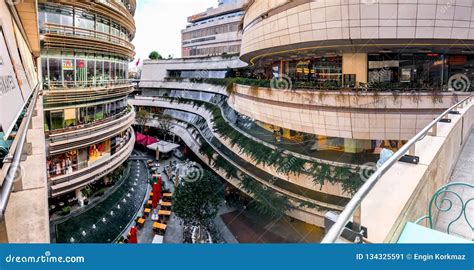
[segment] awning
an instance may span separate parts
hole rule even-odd
[[[168,153],[179,147],[179,145],[177,144],[172,143],[164,141],[159,141],[157,142],[147,146],[148,149],[155,150],[155,151],[157,150],[161,153]]]
[[[147,146],[155,143],[159,141],[153,137],[141,134],[142,133],[136,132],[136,143],[145,146]]]

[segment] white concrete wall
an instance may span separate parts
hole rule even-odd
[[[245,23],[242,41],[241,56],[254,51],[280,46],[312,41],[372,39],[442,39],[448,44],[455,44],[457,39],[474,40],[474,30],[470,27],[474,21],[474,2],[470,0],[459,0],[455,1],[441,0],[406,0],[402,1],[394,0],[375,1],[355,0],[314,0],[268,17],[245,30],[245,27],[256,18],[275,8],[289,2],[284,0],[257,0],[250,7],[245,16]]]
[[[434,102],[434,96],[429,93],[405,93],[395,96],[389,92],[378,93],[366,92],[357,93],[353,92],[325,91],[312,91],[274,90],[267,88],[254,88],[237,84],[235,93],[228,100],[229,105],[239,112],[252,118],[263,122],[298,131],[313,134],[353,139],[408,140],[429,123],[440,113],[460,100],[464,94],[442,93],[442,100]]]
[[[247,66],[247,64],[241,61],[236,57],[225,58],[218,56],[214,57],[195,58],[177,59],[153,60],[145,60],[143,65],[141,77],[140,87],[146,87],[141,84],[148,81],[163,81],[167,76],[167,70],[201,70],[205,71],[212,70],[225,70],[229,67],[232,68],[239,68]]]
[[[363,201],[361,207],[361,217],[362,225],[368,228],[368,240],[375,243],[390,242],[396,242],[406,223],[414,221],[428,213],[429,201],[439,187],[448,182],[463,146],[464,142],[474,126],[474,104],[472,103],[460,110],[461,115],[448,115],[453,123],[438,123],[438,134],[434,136],[427,136],[416,144],[416,155],[420,157],[420,163],[416,165],[398,162],[382,176],[374,187]]]

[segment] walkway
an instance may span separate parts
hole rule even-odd
[[[450,182],[465,182],[474,185],[474,129],[468,138],[460,155],[450,180]],[[444,212],[440,212],[436,221],[436,229],[445,232],[449,224],[458,217],[462,206],[461,201],[454,195],[448,193],[444,198],[452,201],[453,207],[450,211]],[[451,225],[450,232],[451,234],[460,236],[467,239],[472,240],[474,236],[474,233],[467,223],[465,218],[461,217],[460,219]],[[463,188],[459,187],[450,188],[450,191],[456,192],[462,199],[465,204],[469,199],[474,200],[474,189],[466,187]],[[471,203],[467,205],[466,213],[469,220],[473,220],[474,216],[474,202],[471,201]],[[446,207],[448,202],[446,200],[442,206]]]
[[[167,224],[167,227],[163,242],[166,243],[182,243],[182,226],[179,219],[172,213],[171,217]],[[151,243],[155,235],[152,227],[154,222],[151,218],[151,215],[149,215],[143,227],[138,232],[138,243]],[[175,158],[169,158],[171,159],[163,160],[159,161],[160,165],[158,171],[161,175],[166,189],[171,190],[169,191],[174,192],[174,187],[173,183],[169,180],[167,176],[164,172],[164,167],[170,164],[172,160],[180,162]],[[147,159],[153,159],[151,156]]]

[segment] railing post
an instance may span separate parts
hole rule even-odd
[[[416,144],[413,144],[409,149],[408,154],[412,156],[415,156],[416,146]]]
[[[357,207],[353,215],[353,217],[352,230],[358,233],[359,232],[361,231],[361,206]]]
[[[437,136],[438,123],[435,124],[435,126],[434,124],[430,133],[431,136]]]

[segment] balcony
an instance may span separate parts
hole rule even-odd
[[[109,34],[98,31],[70,26],[47,23],[45,23],[42,31],[44,34],[44,45],[46,48],[51,47],[81,49],[86,48],[107,53],[113,53],[121,55],[132,60],[135,54],[133,45],[128,40]]]
[[[49,154],[55,154],[69,150],[87,146],[104,140],[107,138],[112,137],[122,132],[131,126],[135,117],[135,110],[129,108],[129,109],[105,119],[88,124],[82,125],[60,130],[56,130],[47,132],[47,139],[49,142]]]
[[[133,150],[135,142],[135,136],[131,127],[129,130],[131,135],[127,143],[115,154],[109,157],[103,158],[89,167],[77,171],[73,173],[56,177],[50,180],[51,196],[54,197],[74,190],[82,187],[105,176],[111,172],[124,162],[129,157]]]
[[[49,90],[44,90],[43,94],[46,108],[75,105],[82,103],[92,102],[103,99],[111,99],[129,96],[128,95],[133,92],[133,87],[129,82],[129,80],[111,80],[109,81],[105,81],[97,82],[93,81],[79,82],[49,82]]]
[[[331,226],[323,242],[332,243],[349,230],[356,234],[362,234],[360,224],[364,229],[365,241],[373,243],[427,243],[453,241],[451,237],[441,233],[443,231],[458,239],[472,241],[472,220],[470,225],[468,219],[472,219],[472,201],[474,201],[472,167],[474,140],[474,104],[470,96],[452,106],[424,128],[403,147],[382,165],[365,183],[339,216],[335,224]],[[408,163],[399,161],[406,154],[419,158],[419,162]],[[347,221],[354,220],[352,228],[347,228]],[[463,228],[462,223],[463,218],[468,222]]]

